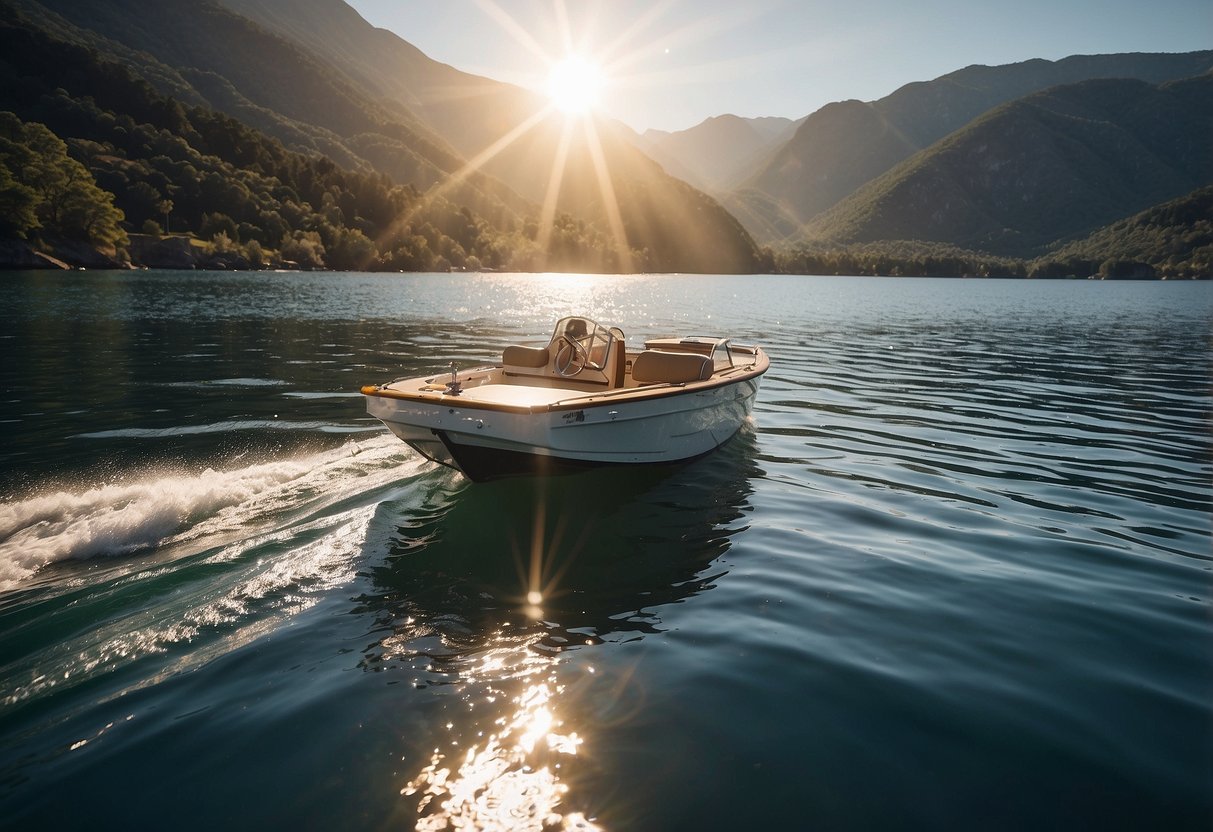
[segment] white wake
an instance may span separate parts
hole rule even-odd
[[[418,460],[393,436],[384,435],[324,452],[226,470],[160,475],[139,481],[44,493],[0,505],[0,591],[14,588],[44,565],[65,560],[134,553],[196,537],[237,529],[277,511],[289,509],[320,497],[330,501],[384,484],[418,470]]]

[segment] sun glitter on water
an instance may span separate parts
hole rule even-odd
[[[552,66],[548,77],[547,92],[553,103],[557,108],[570,115],[587,113],[597,106],[601,92],[606,83],[605,75],[598,65],[579,55],[570,55]]]

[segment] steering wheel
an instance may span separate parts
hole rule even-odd
[[[575,339],[561,335],[554,362],[554,366],[558,374],[563,377],[572,377],[582,372],[589,360],[589,356],[581,343]]]

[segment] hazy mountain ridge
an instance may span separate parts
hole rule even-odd
[[[788,208],[803,221],[807,221],[910,156],[959,129],[996,106],[1051,87],[1099,78],[1134,78],[1155,83],[1197,76],[1213,66],[1213,51],[1173,55],[1138,54],[1072,57],[1053,62],[1038,59],[1004,66],[971,66],[933,80],[905,85],[887,97],[869,103],[852,101],[829,104],[807,117],[794,135],[745,186],[766,194]]]
[[[1181,196],[1213,180],[1213,147],[1203,138],[1213,134],[1213,74],[1156,86],[1137,80],[1099,80],[1053,88],[1001,106],[872,181],[805,226],[808,239],[850,242],[898,239],[936,241],[1005,255],[1036,256],[1056,242],[1075,238],[1158,203]]]
[[[730,189],[774,149],[788,140],[799,123],[790,119],[774,117],[744,118],[727,114],[709,118],[694,127],[674,132],[647,130],[636,138],[637,146],[671,173],[693,185],[711,192],[718,192]]]

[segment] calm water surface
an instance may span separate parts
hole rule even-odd
[[[0,826],[30,829],[333,829],[1208,829],[1213,821],[1211,284],[892,280],[854,278],[306,275],[138,272],[0,275]],[[472,367],[513,342],[545,338],[556,317],[580,312],[623,327],[631,342],[669,333],[725,334],[765,344],[773,359],[750,424],[721,451],[688,465],[474,485],[421,460],[366,416],[358,386],[455,362]]]

